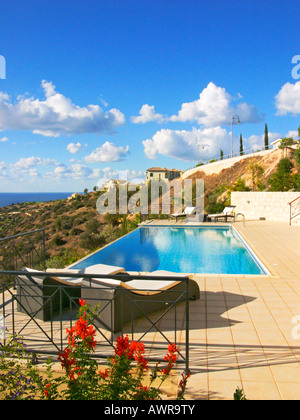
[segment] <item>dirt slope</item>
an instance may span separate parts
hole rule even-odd
[[[219,174],[206,175],[200,167],[198,172],[196,172],[186,179],[203,179],[205,187],[205,194],[208,195],[215,189],[223,184],[229,185],[236,182],[239,177],[245,179],[247,185],[251,186],[250,174],[248,168],[248,167],[251,162],[255,162],[259,164],[264,170],[264,177],[263,181],[267,183],[267,180],[276,170],[278,164],[280,160],[283,156],[282,150],[273,150],[275,151],[265,156],[261,156],[253,157],[239,161],[229,168],[222,170]]]

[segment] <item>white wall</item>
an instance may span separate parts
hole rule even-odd
[[[206,175],[218,174],[219,173],[224,169],[226,169],[232,166],[239,161],[253,157],[262,156],[268,155],[274,151],[274,149],[270,149],[268,150],[251,154],[244,155],[217,161],[217,162],[210,163],[194,168],[186,170],[182,176],[183,180],[189,176],[190,176],[199,171],[203,171]]]
[[[300,192],[231,192],[231,204],[236,206],[235,212],[244,214],[247,221],[248,220],[257,220],[263,216],[266,220],[276,221],[289,222],[290,208],[289,203],[300,196]],[[300,223],[300,215],[294,221]]]

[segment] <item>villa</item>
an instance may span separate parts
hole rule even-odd
[[[282,141],[282,138],[280,138],[276,140],[271,143],[271,144],[274,150],[275,149],[279,149]],[[297,146],[300,142],[300,140],[294,140],[294,145],[291,147],[297,147]]]
[[[166,180],[171,181],[174,179],[181,177],[184,171],[175,168],[171,169],[159,167],[153,167],[146,170],[146,182],[148,182],[152,180]]]

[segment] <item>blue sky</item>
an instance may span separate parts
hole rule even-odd
[[[264,124],[268,124],[271,140],[295,133],[300,123],[300,79],[292,78],[293,57],[300,55],[299,38],[299,0],[196,1],[192,0],[95,0],[57,1],[39,0],[15,1],[2,0],[0,23],[0,54],[6,61],[6,78],[0,81],[0,192],[81,191],[86,187],[91,189],[104,178],[117,178],[119,171],[127,170],[129,179],[141,178],[148,167],[157,166],[185,169],[196,164],[199,143],[202,160],[218,157],[221,149],[230,154],[231,142],[231,115],[239,115],[242,124],[234,127],[235,149],[238,153],[238,135],[243,134],[245,148],[257,148],[263,146]]]

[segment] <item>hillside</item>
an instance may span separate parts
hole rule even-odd
[[[92,192],[84,195],[79,195],[75,198],[70,200],[59,200],[50,202],[36,203],[23,203],[0,208],[0,238],[14,235],[43,228],[45,229],[47,258],[49,266],[56,267],[62,267],[73,262],[94,250],[101,247],[137,227],[137,223],[134,218],[122,218],[122,216],[104,216],[97,213],[96,206],[96,202],[100,193],[96,192]]]
[[[207,176],[200,166],[199,170],[186,178],[187,179],[203,179],[204,181],[206,194],[210,194],[214,190],[221,185],[225,184],[228,185],[235,183],[238,179],[240,177],[245,180],[247,185],[251,186],[250,175],[248,169],[249,163],[254,162],[261,166],[264,170],[263,181],[267,182],[268,178],[276,171],[277,166],[279,162],[282,157],[282,150],[274,150],[273,152],[265,156],[259,156],[255,157],[247,158],[236,163],[230,167],[222,170],[218,173],[215,173]]]
[[[252,180],[249,166],[254,163],[258,165],[264,170],[260,180],[262,190],[268,189],[268,180],[277,170],[277,165],[283,157],[288,157],[292,162],[296,171],[297,166],[294,157],[294,149],[283,150],[277,149],[266,155],[246,158],[237,162],[230,167],[222,170],[220,172],[209,175],[205,174],[202,167],[191,175],[185,179],[204,179],[205,197],[205,206],[212,204],[212,201],[224,200],[228,199],[228,192],[235,186],[237,182],[242,180],[243,184],[246,188],[252,189]],[[211,212],[212,208],[208,210]]]

